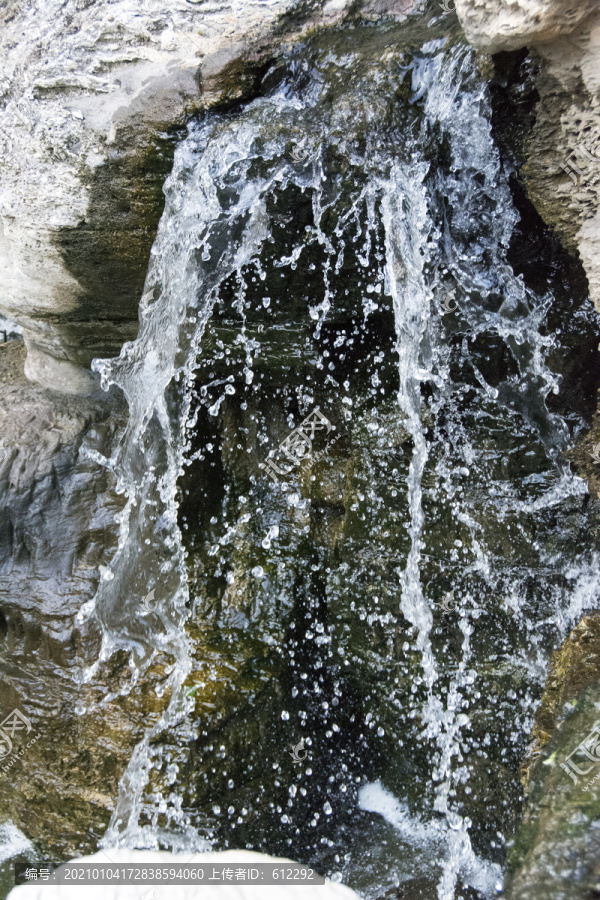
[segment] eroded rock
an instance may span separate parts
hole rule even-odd
[[[107,687],[81,683],[81,668],[87,653],[97,653],[99,635],[76,622],[77,612],[94,595],[99,579],[99,566],[108,562],[118,538],[114,517],[123,504],[109,471],[84,453],[84,443],[104,453],[125,419],[122,406],[115,397],[80,398],[64,397],[28,382],[23,371],[25,347],[17,341],[0,346],[0,491],[0,545],[2,564],[0,571],[0,644],[2,648],[0,707],[2,720],[16,710],[27,718],[31,729],[14,734],[13,747],[0,749],[0,807],[3,819],[11,818],[49,858],[61,858],[93,846],[109,819],[118,781],[137,739],[160,710],[144,688],[134,696],[123,698],[109,708],[101,704]],[[131,677],[126,660],[116,658],[102,674],[116,690]],[[148,679],[162,679],[161,663]],[[87,717],[79,715],[86,706],[95,707]]]
[[[493,53],[521,48],[524,44],[547,42],[572,33],[596,7],[595,0],[584,0],[575,4],[560,0],[469,0],[456,0],[456,9],[469,42],[483,50]]]
[[[532,744],[522,767],[522,782],[526,790],[535,773],[544,748],[557,728],[560,728],[565,717],[565,705],[570,710],[576,703],[577,697],[584,689],[598,680],[600,673],[600,612],[594,612],[587,616],[571,631],[568,638],[556,652],[552,659],[541,704],[537,713],[532,733]]]
[[[252,93],[271,51],[284,40],[296,38],[308,29],[335,24],[361,6],[346,0],[303,2],[299,0],[206,2],[161,2],[157,0],[125,0],[96,2],[31,0],[24,4],[9,1],[0,10],[0,56],[4,62],[0,90],[0,281],[2,310],[22,325],[29,352],[26,376],[53,389],[80,395],[94,390],[88,369],[92,358],[117,355],[124,341],[136,337],[138,312],[151,247],[163,206],[162,186],[171,166],[174,149],[190,117],[213,104],[235,102]],[[415,0],[366,0],[364,17],[403,17],[415,4]]]
[[[579,253],[587,273],[591,295],[600,309],[600,58],[598,54],[600,39],[600,11],[593,0],[575,4],[562,0],[456,0],[456,9],[468,39],[475,47],[490,53],[528,47],[540,68],[535,81],[540,98],[535,110],[536,121],[527,143],[526,158],[521,174],[529,196],[546,223],[553,227],[568,250]]]
[[[527,796],[524,816],[509,856],[506,896],[511,900],[537,900],[541,896],[554,900],[587,900],[596,896],[600,882],[600,834],[597,824],[600,819],[600,759],[595,752],[600,714],[600,613],[595,612],[585,617],[554,654],[544,693],[532,733],[533,743],[521,769]],[[588,753],[576,750],[585,741]]]

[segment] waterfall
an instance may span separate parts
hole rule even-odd
[[[150,742],[155,736],[180,723],[192,705],[181,690],[191,667],[184,625],[188,595],[184,555],[177,519],[176,486],[186,448],[184,427],[189,413],[189,392],[195,358],[212,307],[214,287],[231,272],[239,271],[253,256],[267,232],[262,195],[268,186],[259,184],[253,192],[245,188],[249,133],[242,133],[235,149],[224,134],[219,142],[213,123],[196,131],[193,139],[181,148],[167,188],[167,203],[152,256],[141,305],[139,336],[136,341],[126,344],[118,360],[97,363],[104,387],[116,385],[124,392],[130,411],[128,428],[112,460],[101,460],[114,471],[127,501],[120,518],[120,542],[110,568],[103,571],[101,585],[95,597],[80,614],[82,619],[93,615],[101,625],[103,638],[99,660],[84,675],[91,680],[100,663],[121,647],[131,653],[132,687],[155,653],[169,654],[174,660],[168,684],[173,698],[161,719],[148,731],[136,749],[124,777],[116,810],[105,842],[155,846],[157,837],[153,829],[139,829],[140,804],[152,758]],[[218,196],[219,180],[239,168],[240,195],[235,204]],[[147,610],[143,608],[143,596],[150,587],[157,595]],[[210,261],[211,244],[217,247],[219,260]]]
[[[168,704],[132,755],[103,845],[201,850],[215,842],[183,803],[178,766],[160,739],[176,735],[180,746],[201,744],[201,726],[185,686],[195,667],[188,623],[195,602],[188,587],[196,561],[181,529],[179,485],[214,447],[195,444],[199,420],[221,427],[226,411],[233,408],[254,442],[261,467],[247,477],[248,492],[225,492],[219,512],[206,528],[217,579],[226,577],[218,628],[250,630],[266,654],[279,644],[288,651],[293,689],[276,719],[283,728],[298,697],[298,729],[309,720],[320,724],[319,738],[307,734],[307,747],[326,754],[332,792],[309,823],[315,830],[340,815],[339,831],[348,845],[331,860],[291,821],[302,792],[291,786],[287,811],[278,813],[282,840],[376,896],[385,876],[351,860],[352,830],[342,815],[379,812],[417,859],[399,875],[418,872],[419,833],[436,856],[439,900],[452,900],[459,880],[492,897],[501,875],[498,849],[505,837],[471,844],[470,763],[493,749],[484,699],[497,680],[507,684],[512,728],[521,737],[491,761],[515,789],[517,760],[549,657],[536,628],[556,642],[575,621],[597,584],[591,550],[563,564],[552,554],[557,540],[551,525],[529,541],[536,515],[582,498],[585,488],[558,457],[570,439],[564,416],[548,409],[547,399],[560,385],[546,358],[557,341],[543,326],[552,296],[535,294],[508,264],[508,246],[518,218],[491,131],[488,92],[470,51],[437,38],[417,52],[340,35],[339,46],[296,48],[265,77],[265,94],[236,113],[208,115],[192,126],[177,151],[141,303],[139,336],[115,360],[95,362],[104,387],[121,389],[129,405],[129,427],[111,458],[95,457],[114,472],[125,501],[117,550],[94,599],[80,612],[103,634],[100,658],[81,675],[89,681],[118,649],[129,654],[132,691],[156,658],[166,660]],[[346,483],[341,563],[336,563],[326,527],[314,530],[299,469],[288,459],[281,482],[268,476],[264,463],[302,419],[249,416],[248,402],[279,401],[290,387],[263,388],[266,339],[261,317],[273,314],[273,346],[289,322],[266,289],[276,276],[291,280],[300,265],[318,294],[290,301],[289,316],[303,314],[318,354],[295,394],[301,417],[309,416],[322,396],[331,396],[339,433],[365,434],[364,488]],[[256,564],[241,574],[233,555],[266,510],[270,516],[257,550],[268,557],[282,534],[285,515],[300,524],[291,545],[313,540],[306,578],[285,575],[296,563]],[[356,349],[371,323],[385,324],[387,315],[396,333],[392,352],[376,347],[364,361]],[[405,747],[409,748],[422,815],[397,790],[407,788]],[[259,584],[250,616],[230,600],[240,585]],[[515,447],[526,445],[536,467],[524,474],[515,463]],[[354,371],[337,376],[349,353],[368,388],[357,394]],[[356,746],[345,743],[336,717],[343,708],[347,731],[356,730]],[[149,789],[151,772],[171,768],[164,787]],[[217,330],[235,321],[236,334],[226,349]],[[362,304],[358,314],[345,274],[349,265]],[[370,545],[359,534],[360,514],[373,524]],[[284,352],[301,370],[302,341]],[[531,572],[547,595],[532,603]],[[228,460],[248,450],[228,437]],[[225,375],[226,350],[237,349],[239,360]],[[341,685],[363,693],[352,709]],[[565,613],[565,591],[575,583],[575,598]],[[209,366],[199,389],[195,379],[202,364]],[[496,652],[486,652],[481,623]],[[321,832],[323,847],[335,844],[328,831]],[[478,792],[492,791],[495,785],[482,780]],[[496,352],[498,372],[486,361]],[[316,674],[312,687],[302,665]]]

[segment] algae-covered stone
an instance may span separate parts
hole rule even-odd
[[[600,882],[600,760],[596,754],[597,763],[582,754],[572,756],[583,741],[596,741],[588,744],[593,754],[598,746],[598,729],[600,725],[600,684],[588,686],[579,697],[569,716],[546,744],[542,757],[532,776],[531,792],[527,804],[527,810],[510,853],[507,892],[508,900],[538,900],[543,897],[553,900],[587,900],[596,895]],[[578,768],[565,772],[569,757]]]
[[[552,900],[588,900],[598,892],[600,881],[600,677],[600,613],[592,613],[584,618],[554,655],[541,704],[533,730],[533,744],[522,767],[522,778],[528,794],[523,820],[509,855],[508,868],[507,897],[511,900],[537,900],[542,896]]]

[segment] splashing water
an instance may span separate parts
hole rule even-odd
[[[170,700],[133,753],[104,844],[196,850],[215,844],[271,850],[311,862],[371,895],[422,872],[425,845],[440,900],[452,900],[462,883],[491,896],[500,877],[503,844],[518,813],[518,768],[551,648],[577,620],[598,586],[592,547],[581,547],[583,485],[558,458],[570,439],[566,415],[547,409],[560,384],[546,358],[557,342],[545,327],[551,296],[536,294],[508,263],[508,247],[518,219],[491,131],[487,90],[468,50],[436,39],[413,53],[380,34],[351,32],[294,50],[265,77],[265,94],[236,115],[210,116],[192,127],[177,153],[141,305],[139,337],[114,361],[97,362],[105,386],[119,386],[130,405],[129,426],[109,465],[126,497],[117,552],[93,601],[80,614],[97,622],[103,635],[100,659],[83,675],[89,681],[118,649],[129,653],[132,690],[157,658],[165,659]],[[282,465],[280,446],[316,406],[332,427],[295,460]],[[458,600],[446,617],[439,601],[450,590]],[[270,477],[264,463],[270,453],[283,477]],[[302,739],[305,755],[296,760],[288,750]],[[155,601],[140,614],[140,602],[151,590]]]

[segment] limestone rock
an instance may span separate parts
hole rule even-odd
[[[514,50],[533,43],[546,42],[571,33],[597,6],[595,0],[582,0],[576,4],[563,0],[500,0],[456,0],[456,9],[469,42],[481,49],[493,53],[506,50]]]
[[[9,0],[0,7],[0,264],[0,310],[22,325],[30,355],[26,376],[54,389],[81,395],[95,390],[88,368],[93,357],[118,355],[123,342],[136,337],[138,312],[150,251],[163,205],[162,186],[171,166],[174,149],[190,117],[213,104],[235,101],[253,92],[263,61],[282,41],[300,36],[308,28],[331,25],[362,6],[347,0],[270,0],[205,0],[66,0]],[[364,0],[364,17],[403,17],[415,4],[415,0]]]
[[[592,298],[600,309],[600,58],[598,51],[600,40],[600,11],[595,0],[583,0],[577,4],[560,0],[456,0],[456,10],[468,40],[478,49],[491,53],[528,47],[539,67],[536,85],[539,95],[534,129],[528,141],[527,158],[521,174],[530,198],[545,222],[555,229],[565,247],[573,253],[579,253],[587,273]]]

